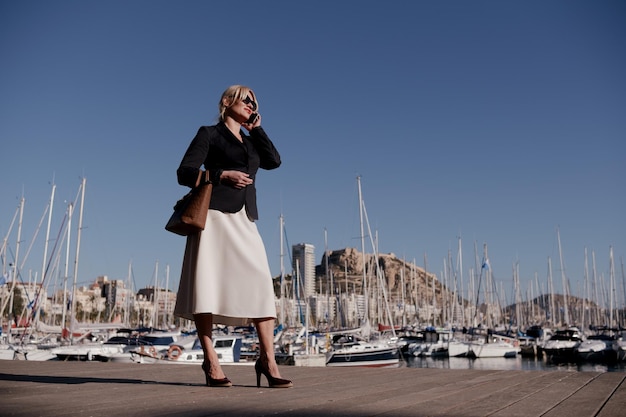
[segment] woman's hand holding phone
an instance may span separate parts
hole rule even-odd
[[[261,117],[259,113],[252,113],[248,120],[242,125],[249,131],[255,127],[256,127],[260,126],[261,122]]]

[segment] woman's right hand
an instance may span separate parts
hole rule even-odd
[[[220,178],[220,182],[225,183],[234,187],[234,188],[241,189],[253,183],[253,181],[247,173],[239,171],[233,170],[226,170],[222,172]]]
[[[252,123],[247,123],[245,121],[242,125],[246,130],[251,131],[252,129],[261,125],[261,115],[258,113],[253,113],[257,115],[257,116],[254,122]]]

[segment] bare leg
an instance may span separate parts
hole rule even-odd
[[[194,314],[194,320],[198,333],[198,337],[204,353],[205,363],[211,367],[207,370],[211,378],[216,379],[226,378],[220,364],[218,356],[213,346],[212,335],[212,327],[213,325],[212,314]]]
[[[281,378],[280,372],[275,360],[274,345],[274,337],[273,333],[274,329],[274,318],[261,318],[259,319],[254,319],[254,323],[256,327],[259,339],[260,351],[260,360],[272,376],[276,378]]]

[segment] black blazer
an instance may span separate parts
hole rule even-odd
[[[218,178],[224,170],[238,170],[249,174],[254,183],[241,189],[214,180],[210,208],[231,213],[238,212],[245,205],[248,216],[254,220],[258,219],[256,199],[256,173],[260,167],[268,170],[278,168],[281,163],[280,155],[267,135],[260,126],[253,129],[249,132],[249,136],[245,135],[242,130],[243,143],[236,138],[222,121],[214,126],[201,126],[188,148],[177,171],[177,176],[179,184],[191,187],[195,185],[201,165],[209,172],[211,180]]]

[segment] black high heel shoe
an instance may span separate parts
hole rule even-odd
[[[202,363],[202,368],[205,374],[206,382],[206,386],[213,387],[232,387],[232,382],[227,378],[215,379],[210,376],[210,366],[205,362]]]
[[[264,368],[261,361],[257,360],[255,364],[255,368],[257,380],[257,387],[260,387],[261,374],[263,374],[267,379],[270,388],[288,388],[293,387],[292,381],[286,379],[278,378],[274,377],[270,374],[268,369]]]

